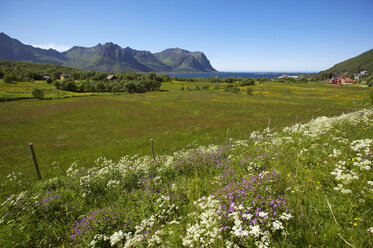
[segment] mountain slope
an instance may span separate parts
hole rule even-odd
[[[16,61],[22,61],[57,64],[88,70],[95,70],[105,72],[125,72],[129,71],[138,72],[207,72],[216,71],[202,52],[191,52],[177,48],[173,49],[167,49],[162,52],[154,54],[148,51],[139,51],[127,47],[123,49],[119,46],[110,42],[103,45],[99,44],[93,47],[82,47],[76,46],[62,53],[52,49],[47,50],[33,47],[25,44],[0,32],[0,59]]]
[[[373,49],[370,50],[353,58],[344,61],[339,63],[328,69],[321,72],[329,72],[338,74],[339,73],[347,72],[354,73],[358,73],[364,70],[371,72],[373,71]]]
[[[127,53],[134,57],[137,61],[145,65],[150,68],[151,68],[152,71],[161,72],[165,72],[172,71],[172,68],[163,63],[156,58],[151,52],[147,51],[140,51],[132,49],[128,47],[127,47],[123,49],[125,53]]]
[[[17,61],[24,61],[44,63],[59,64],[64,64],[67,60],[64,55],[55,50],[51,49],[46,50],[46,49],[35,48],[34,46],[26,45],[17,40],[10,37],[3,33],[0,33],[0,58],[3,59]]]
[[[154,56],[165,64],[174,69],[175,72],[198,72],[196,71],[205,72],[212,72],[216,71],[211,65],[205,55],[201,52],[191,52],[178,48],[171,49],[167,49],[159,53],[155,53]]]
[[[103,45],[99,44],[97,46],[89,48],[79,47],[74,47],[64,53],[69,61],[65,64],[72,67],[85,69],[90,70],[94,70],[108,72],[121,72],[125,71],[144,72],[148,72],[152,71],[152,69],[141,63],[134,58],[131,54],[127,52],[119,46],[115,44],[111,43],[107,43]]]

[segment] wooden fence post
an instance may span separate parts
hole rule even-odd
[[[299,123],[298,122],[298,116],[296,116],[296,119],[295,124]]]
[[[270,118],[268,121],[268,130],[270,130]]]
[[[227,130],[226,144],[227,146],[229,143],[229,127]]]
[[[152,150],[153,162],[155,161],[155,155],[153,145],[153,139],[150,139],[151,149]]]
[[[32,156],[36,171],[37,175],[39,180],[42,180],[41,174],[39,168],[35,152],[33,146],[33,145],[31,142],[29,145],[31,152]]]

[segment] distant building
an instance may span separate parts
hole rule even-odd
[[[298,76],[291,76],[287,74],[284,74],[278,77],[279,78],[292,78],[297,79],[300,77]]]
[[[360,74],[356,74],[354,78],[357,79],[363,78],[363,76],[368,74],[368,71],[361,71]]]
[[[331,79],[331,84],[334,85],[341,85],[341,79],[338,77],[334,78]]]
[[[348,84],[352,84],[355,83],[355,80],[353,80],[348,77],[334,77],[330,80],[331,84],[336,85]]]
[[[350,84],[355,83],[355,80],[353,80],[348,77],[342,77],[341,80],[342,83],[349,83]]]
[[[61,82],[62,81],[66,79],[72,78],[72,74],[61,74],[60,77]]]
[[[43,76],[43,80],[46,80],[52,78],[49,76]]]
[[[105,78],[108,80],[115,80],[117,77],[114,75],[109,75]]]
[[[279,78],[286,78],[290,76],[288,74],[284,74],[278,77]]]

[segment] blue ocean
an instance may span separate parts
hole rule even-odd
[[[265,77],[271,78],[275,78],[280,76],[284,74],[293,75],[309,74],[311,73],[290,72],[215,72],[211,73],[171,73],[167,75],[172,76],[186,78],[190,78],[197,77],[206,78],[211,76],[214,77],[218,76],[220,78],[234,77],[253,78],[267,78]]]

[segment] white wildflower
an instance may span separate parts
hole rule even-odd
[[[249,232],[250,234],[255,236],[258,237],[259,237],[261,233],[260,226],[258,225],[254,225],[256,226],[250,226],[250,230],[251,229]]]
[[[110,242],[111,246],[114,246],[115,245],[123,239],[124,235],[123,231],[121,229],[120,231],[116,232],[110,236]]]
[[[292,217],[293,216],[289,213],[284,213],[286,212],[282,213],[282,214],[279,218],[283,220],[290,220]]]

